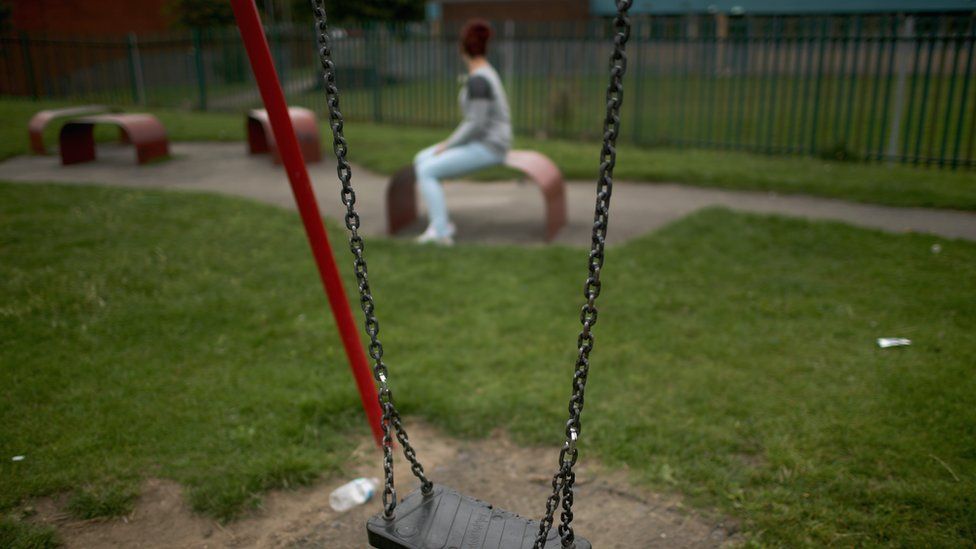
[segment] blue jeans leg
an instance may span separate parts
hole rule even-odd
[[[415,158],[415,170],[422,197],[427,207],[431,227],[438,236],[449,236],[449,219],[446,203],[440,182],[442,178],[455,177],[494,165],[500,164],[503,160],[502,156],[480,143],[470,143],[448,149],[437,155],[433,154],[436,146],[422,150]]]

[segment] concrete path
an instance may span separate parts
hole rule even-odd
[[[617,182],[614,191],[610,243],[620,243],[653,230],[693,212],[709,206],[722,206],[742,211],[780,214],[813,219],[833,220],[892,232],[913,231],[976,241],[976,213],[935,209],[887,207],[803,196],[707,189],[680,185]],[[57,156],[37,157],[19,156],[0,163],[0,180],[28,182],[92,183],[139,188],[162,188],[212,192],[242,196],[288,208],[295,208],[283,169],[273,165],[266,156],[248,157],[243,143],[175,143],[173,160],[146,166],[135,166],[133,149],[115,145],[100,145],[96,162],[62,167]],[[446,186],[447,199],[460,242],[543,244],[543,204],[534,185],[511,182],[494,183],[452,182]],[[365,234],[384,234],[386,226],[383,205],[386,178],[354,166],[354,183]],[[561,244],[588,246],[593,207],[593,185],[587,182],[568,183],[569,223],[555,240]],[[340,220],[344,210],[340,203],[334,161],[310,165],[310,172],[323,214]],[[420,220],[404,237],[421,232],[424,223]]]

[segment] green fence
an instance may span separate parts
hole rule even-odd
[[[639,145],[717,148],[776,154],[816,155],[844,160],[885,161],[954,168],[976,166],[976,84],[973,14],[907,16],[757,17],[688,16],[635,19],[630,49],[623,137]],[[113,104],[238,111],[260,103],[236,29],[215,29],[97,40],[20,35],[0,37],[0,93]],[[518,134],[590,140],[599,137],[610,31],[605,20],[586,23],[519,24],[498,21],[490,57],[506,84]],[[399,124],[449,127],[457,122],[456,98],[463,69],[457,54],[457,27],[424,23],[407,25],[374,25],[336,29],[334,43],[347,118]],[[325,111],[310,27],[294,26],[268,29],[269,40],[290,102]]]

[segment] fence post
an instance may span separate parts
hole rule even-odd
[[[35,77],[32,56],[30,50],[30,41],[26,33],[22,32],[20,35],[20,42],[24,65],[24,70],[29,94],[36,101],[39,97]]]
[[[958,73],[958,63],[962,48],[962,37],[960,33],[951,38],[947,36],[944,48],[943,55],[949,44],[953,44],[953,52],[951,68],[951,73],[948,90],[948,98],[946,103],[945,116],[938,162],[940,168],[944,167],[946,162],[946,151],[948,142],[949,130],[952,123],[952,116],[954,95]],[[947,35],[952,33],[950,24]],[[940,76],[943,74],[940,66]]]
[[[890,113],[891,121],[891,127],[886,155],[888,163],[893,163],[897,155],[901,123],[905,100],[905,88],[908,74],[908,56],[896,55],[897,60],[897,78],[895,94],[892,109]],[[914,16],[908,16],[903,20],[899,34],[897,39],[909,39],[914,33]],[[900,40],[895,52],[900,53],[901,45]]]
[[[383,118],[382,111],[381,79],[380,62],[379,26],[369,22],[364,28],[364,43],[369,56],[372,69],[370,72],[370,82],[372,90],[372,101],[373,123],[381,123]]]
[[[850,77],[851,82],[848,93],[844,132],[842,142],[853,152],[855,145],[851,132],[852,121],[855,117],[854,113],[855,103],[855,98],[859,76],[858,71],[858,65],[860,48],[863,38],[862,36],[863,24],[861,16],[855,15],[855,29],[851,77]],[[867,72],[867,57],[870,52],[870,42],[865,47],[865,72]],[[866,92],[867,83],[864,84]]]
[[[136,35],[133,33],[128,33],[127,49],[130,72],[130,76],[133,99],[134,102],[141,105],[146,103],[143,69]]]
[[[817,137],[819,122],[819,118],[821,91],[821,84],[823,76],[824,64],[824,59],[828,37],[828,26],[829,20],[825,15],[821,22],[821,28],[816,80],[814,91],[814,100],[811,122],[810,147],[809,154],[817,154]]]
[[[192,31],[192,35],[198,90],[198,108],[201,110],[207,110],[207,100],[206,77],[203,55],[202,38],[202,30],[195,27]]]
[[[634,83],[635,92],[632,99],[633,103],[632,111],[633,115],[633,121],[632,125],[633,131],[632,139],[635,144],[641,144],[643,140],[642,130],[643,126],[642,116],[643,110],[643,99],[642,101],[644,82],[643,84],[642,60],[642,46],[644,42],[642,31],[643,30],[642,19],[636,19],[633,33],[638,38],[633,45],[632,64],[632,79]]]
[[[727,96],[731,99],[733,91],[733,73],[734,45],[730,43],[730,25],[728,16],[723,13],[715,13],[715,65],[713,69],[713,90],[721,85]],[[713,97],[709,122],[709,135],[712,142],[719,148],[728,147],[731,118],[727,117],[724,124],[713,124],[722,113],[722,109],[717,106],[718,102],[724,99],[723,95],[713,92]],[[725,140],[720,134],[725,133]],[[732,112],[730,108],[725,112]]]
[[[974,49],[974,42],[976,42],[976,29],[971,29],[967,38],[968,42],[968,50],[965,67],[966,67],[963,80],[963,86],[961,94],[961,102],[959,110],[959,116],[952,156],[952,170],[956,169],[960,159],[960,147],[962,142],[963,130],[963,121],[966,109],[970,80]],[[971,141],[974,136],[970,136]]]
[[[505,55],[504,63],[505,63],[504,71],[505,77],[505,83],[511,87],[514,79],[515,54],[514,49],[514,21],[507,19],[504,23]]]
[[[287,53],[282,44],[287,41],[282,38],[283,31],[282,26],[272,23],[268,29],[268,36],[270,36],[270,40],[269,44],[272,50],[273,57],[279,76],[287,98],[289,92],[288,87],[288,77],[289,67],[287,67]],[[267,5],[273,5],[274,2],[268,2]]]

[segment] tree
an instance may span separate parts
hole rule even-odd
[[[5,31],[10,29],[10,21],[12,17],[12,8],[7,1],[0,1],[0,31]]]
[[[330,21],[341,23],[373,21],[414,21],[423,19],[425,14],[425,0],[420,0],[323,0]],[[301,14],[308,14],[310,9],[309,0],[294,0],[291,10],[294,18],[302,20]]]
[[[234,23],[234,16],[229,0],[170,0],[166,9],[179,25],[191,28],[201,28],[227,26]]]

